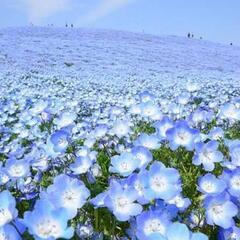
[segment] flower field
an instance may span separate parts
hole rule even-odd
[[[87,239],[180,240],[240,240],[240,102],[238,81],[232,83],[226,80],[220,84],[215,80],[212,85],[193,77],[180,83],[157,88],[157,80],[151,88],[151,82],[143,82],[135,88],[136,80],[127,82],[104,86],[92,84],[90,80],[82,83],[71,79],[42,75],[33,71],[28,76],[16,71],[14,76],[3,73],[0,103],[0,239],[16,240],[21,239]],[[20,80],[14,85],[15,78]]]

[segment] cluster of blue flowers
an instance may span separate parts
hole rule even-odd
[[[70,101],[63,105],[55,99],[21,99],[21,101],[5,100],[0,103],[0,114],[0,239],[16,240],[21,239],[118,239],[153,240],[205,240],[209,239],[240,240],[240,141],[238,137],[240,114],[240,99],[233,97],[218,107],[210,101],[206,103],[197,101],[197,93],[200,89],[197,84],[188,84],[185,90],[176,99],[176,105],[170,104],[147,91],[142,92],[129,104],[91,108],[89,113],[89,108],[75,101]]]

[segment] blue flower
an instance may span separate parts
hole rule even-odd
[[[130,122],[125,120],[117,120],[114,124],[112,129],[112,133],[116,135],[116,136],[120,138],[124,137],[128,135],[130,131]]]
[[[5,240],[20,240],[22,239],[19,234],[13,226],[9,224],[7,224],[5,225],[0,227],[0,239]]]
[[[163,139],[166,139],[167,135],[166,137],[166,132],[174,126],[174,125],[173,121],[169,118],[165,116],[164,118],[163,116],[163,119],[154,123],[154,126],[156,130],[158,135]]]
[[[208,237],[205,235],[201,233],[191,233],[186,225],[181,223],[175,222],[168,227],[166,235],[167,236],[166,240],[180,240],[178,239],[185,240],[208,240]]]
[[[85,173],[89,170],[93,163],[92,159],[87,156],[83,157],[82,155],[81,157],[77,157],[75,161],[75,162],[70,165],[70,169],[72,170],[75,175],[76,173],[76,175]]]
[[[149,188],[148,179],[149,181],[149,175],[148,171],[144,170],[143,170],[139,173],[130,175],[128,179],[127,180],[127,184],[132,187],[137,191],[138,195],[137,201],[141,204],[145,204],[149,203],[150,200],[154,199],[154,193]]]
[[[51,144],[53,145],[53,149],[55,152],[59,152],[61,153],[65,152],[65,151],[67,148],[69,144],[69,133],[63,130],[59,130],[57,131],[51,135],[50,140]]]
[[[229,228],[235,225],[233,218],[233,217],[237,215],[238,211],[238,209],[236,205],[230,200],[229,196],[225,193],[224,193],[217,196],[210,196],[205,199],[204,204],[206,211],[206,219],[208,224],[213,225],[215,224],[225,229]]]
[[[143,133],[137,138],[137,139],[134,143],[135,146],[143,146],[149,149],[157,149],[159,148],[161,144],[160,145],[160,140],[158,136],[154,135],[150,135]]]
[[[18,160],[14,158],[11,158],[7,160],[5,166],[6,171],[11,178],[13,180],[18,179],[24,177],[25,177],[29,174],[30,170],[30,168],[29,163],[27,159],[24,159]]]
[[[240,141],[238,140],[234,140],[236,141],[231,141],[229,145],[229,151],[231,159],[231,164],[237,167],[240,167]]]
[[[203,193],[207,195],[217,195],[221,193],[225,190],[227,186],[224,180],[218,178],[214,175],[209,173],[199,178],[198,183],[198,190]]]
[[[146,240],[153,239],[151,240],[158,239],[165,239],[166,234],[169,224],[171,224],[170,220],[166,217],[166,215],[158,211],[153,211],[149,210],[151,211],[146,211],[141,213],[136,219],[137,227],[136,234],[139,240]]]
[[[191,202],[189,198],[185,198],[180,194],[176,196],[175,197],[168,201],[166,202],[169,204],[173,204],[178,208],[180,212],[184,212],[191,204]]]
[[[5,225],[6,224],[10,222],[17,217],[18,213],[18,212],[16,208],[16,201],[14,197],[12,195],[8,190],[5,190],[0,193],[0,227]]]
[[[146,147],[140,146],[135,146],[137,147],[133,147],[131,151],[135,158],[140,161],[139,166],[140,170],[142,168],[144,168],[151,162],[153,158],[152,154]]]
[[[76,118],[77,117],[75,113],[69,112],[63,112],[58,118],[54,119],[54,123],[57,124],[58,128],[58,129],[69,126],[73,124]]]
[[[115,156],[111,158],[111,165],[109,169],[110,172],[118,173],[123,176],[125,177],[128,176],[135,170],[140,166],[140,161],[134,157],[134,155],[130,153],[126,152],[125,152],[120,155]]]
[[[193,129],[189,127],[188,123],[186,121],[182,120],[175,123],[174,127],[166,131],[167,138],[169,142],[170,147],[172,150],[176,150],[179,146],[183,146],[184,147],[188,150],[191,151],[194,149],[195,141],[198,136],[199,132],[197,129]]]
[[[223,154],[219,151],[218,150],[218,142],[213,140],[214,141],[210,141],[205,144],[203,143],[197,143],[195,147],[196,152],[193,158],[193,164],[198,166],[202,164],[205,170],[208,171],[213,171],[215,167],[214,163],[217,162],[221,162],[223,159]]]
[[[228,191],[232,196],[240,199],[240,168],[237,168],[232,171],[228,173],[226,173],[227,177],[225,175],[225,179],[227,180],[228,187]]]
[[[62,174],[55,177],[53,185],[51,185],[47,188],[47,192],[41,194],[41,198],[47,199],[52,202],[55,208],[65,208],[68,214],[69,218],[74,218],[77,214],[77,210],[81,208],[86,202],[88,197],[90,196],[90,192],[89,191],[85,186],[83,182],[75,178],[72,178],[66,175]]]
[[[179,194],[181,190],[180,177],[179,173],[176,169],[172,168],[167,168],[162,164],[158,162],[154,162],[151,166],[149,172],[149,177],[148,182],[150,190],[152,191],[155,198],[159,198],[165,200],[169,200],[173,198]]]
[[[61,208],[56,210],[48,201],[44,200],[39,200],[35,205],[34,211],[28,211],[24,213],[24,217],[23,222],[27,227],[30,234],[34,235],[35,238],[40,240],[45,239],[55,239],[59,238],[72,239],[74,231],[72,227],[67,226],[68,219],[68,215],[65,209]]]
[[[127,221],[131,218],[129,217],[135,216],[141,213],[142,211],[142,207],[140,204],[134,203],[137,200],[138,196],[137,192],[132,188],[130,188],[124,189],[117,181],[113,180],[110,184],[110,188],[108,191],[108,195],[105,197],[104,202],[106,207],[108,207],[119,221]]]

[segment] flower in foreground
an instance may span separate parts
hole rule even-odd
[[[7,190],[0,192],[0,227],[6,225],[4,224],[10,223],[13,219],[17,217],[18,213],[17,209],[16,208],[16,201],[14,197],[13,198],[12,194]]]
[[[169,200],[173,198],[179,194],[181,190],[180,178],[180,174],[179,173],[176,169],[172,168],[167,168],[162,164],[158,162],[154,162],[151,166],[149,172],[149,180],[148,180],[150,190],[152,191],[155,198],[159,198],[165,200]]]
[[[238,209],[236,205],[231,201],[229,195],[225,193],[224,193],[214,197],[210,196],[205,199],[204,204],[206,211],[206,219],[208,224],[213,225],[215,224],[225,229],[227,229],[235,225],[233,218],[234,217],[238,214]]]
[[[46,193],[44,192],[41,197],[45,198],[52,202],[52,204],[56,207],[54,208],[59,208],[63,207],[67,211],[69,218],[74,218],[77,214],[77,210],[82,207],[85,203],[90,194],[89,190],[86,188],[83,182],[75,178],[72,178],[66,175],[62,174],[55,177],[53,185],[50,185],[47,189]]]
[[[140,163],[140,161],[134,157],[134,155],[130,153],[126,152],[125,152],[120,155],[119,155],[112,157],[111,161],[111,165],[109,169],[110,171],[111,172],[118,173],[123,176],[128,176],[135,170],[139,167]]]
[[[30,234],[34,235],[35,239],[55,239],[60,238],[71,239],[73,235],[74,231],[72,227],[67,226],[68,219],[68,215],[65,209],[61,208],[55,210],[51,203],[45,200],[39,200],[36,204],[34,210],[30,212],[30,211],[25,212],[23,222],[27,227]]]
[[[131,218],[129,217],[135,216],[141,213],[142,211],[142,206],[139,204],[134,202],[136,201],[138,197],[138,193],[132,188],[128,188],[124,189],[117,181],[113,180],[110,185],[110,189],[108,190],[108,194],[105,198],[104,200],[105,206],[106,206],[112,211],[116,218],[120,221],[127,221]]]
[[[197,129],[194,129],[190,128],[187,122],[183,120],[176,122],[174,126],[174,127],[167,130],[166,135],[169,142],[170,147],[172,150],[176,150],[177,148],[181,146],[186,148],[188,151],[192,151],[194,149],[195,141],[198,136],[199,132]]]

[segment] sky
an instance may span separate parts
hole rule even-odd
[[[196,38],[200,37],[212,41],[226,43],[232,43],[240,45],[240,0],[0,0],[0,28],[11,26],[26,26],[31,24],[45,26],[49,24],[54,24],[54,26],[65,26],[65,23],[73,23],[75,27],[101,28],[108,29],[125,30],[135,32],[143,32],[158,35],[173,35],[186,36],[188,32],[192,32]]]

